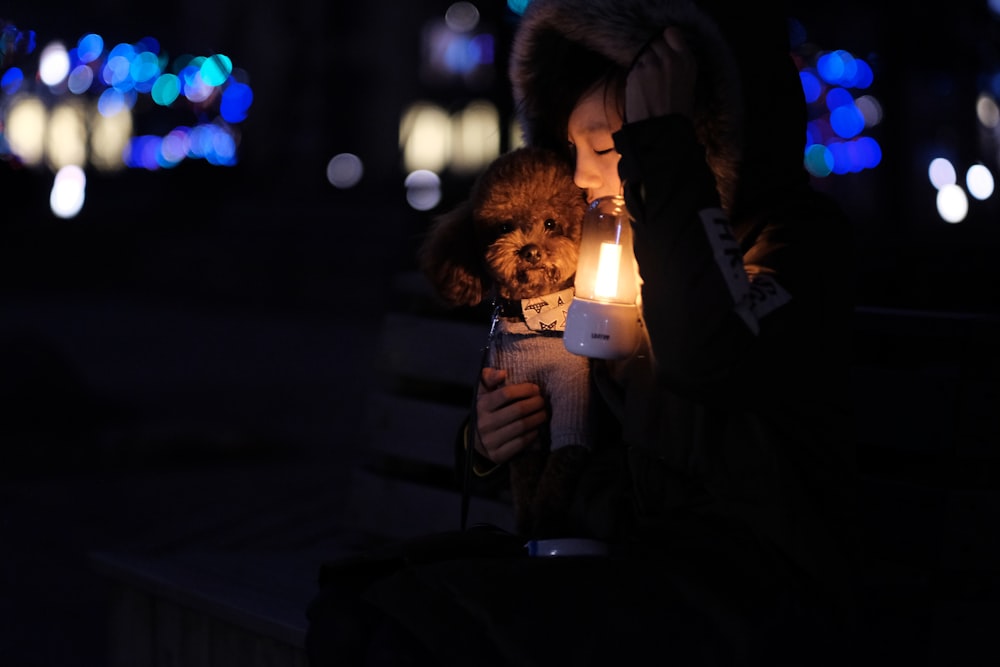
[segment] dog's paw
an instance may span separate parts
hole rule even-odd
[[[557,449],[550,453],[536,489],[530,512],[531,522],[530,532],[532,536],[549,538],[570,536],[576,532],[570,511],[581,475],[590,459],[590,450],[582,446],[568,446]]]
[[[542,451],[533,449],[520,452],[509,462],[510,485],[516,532],[523,535],[530,536],[534,522],[534,513],[536,492],[546,464],[546,453]]]

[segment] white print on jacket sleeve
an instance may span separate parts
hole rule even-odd
[[[748,276],[742,260],[742,254],[738,243],[733,235],[725,213],[721,209],[709,208],[700,211],[701,220],[712,247],[715,260],[725,280],[734,302],[734,309],[748,327],[755,335],[759,333],[759,320],[769,313],[788,302],[791,298],[787,291],[769,274],[762,272],[754,272],[752,281]]]

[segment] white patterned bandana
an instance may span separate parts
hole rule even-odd
[[[525,323],[530,330],[537,331],[565,331],[567,312],[575,293],[575,288],[571,287],[556,293],[521,300],[521,308]]]

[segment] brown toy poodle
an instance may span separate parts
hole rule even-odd
[[[566,351],[561,337],[571,299],[586,202],[584,192],[574,184],[571,165],[552,152],[533,147],[521,147],[498,157],[479,177],[468,200],[435,219],[419,251],[420,268],[449,306],[474,306],[490,299],[496,306],[487,365],[506,370],[508,383],[531,382],[538,384],[549,406],[549,429],[535,445],[522,451],[509,462],[510,482],[517,532],[532,538],[567,536],[573,532],[568,516],[572,494],[590,453],[589,430],[590,360]]]

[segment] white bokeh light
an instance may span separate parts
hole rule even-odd
[[[6,138],[13,153],[18,156],[26,165],[33,166],[40,164],[44,154],[45,138],[45,131],[48,121],[48,112],[43,103],[37,97],[27,96],[16,99],[7,111],[5,132]]]
[[[38,74],[41,81],[48,86],[56,86],[65,80],[70,70],[70,60],[65,46],[59,42],[52,42],[45,47],[40,54],[39,59]]]
[[[63,219],[75,217],[81,210],[85,201],[86,175],[81,167],[74,165],[70,165],[57,170],[50,196],[50,207],[53,213]]]
[[[416,210],[425,211],[432,209],[440,202],[442,195],[440,177],[434,172],[427,170],[416,170],[408,175],[404,182],[406,190],[406,199],[409,205]]]
[[[456,32],[468,32],[474,29],[478,25],[480,18],[480,14],[478,8],[470,2],[461,1],[453,4],[446,10],[445,17],[445,21],[449,28]]]
[[[939,189],[936,199],[937,210],[941,218],[948,223],[958,223],[963,221],[966,217],[968,213],[968,199],[963,189],[959,186],[954,184],[945,185]]]
[[[355,186],[361,180],[364,171],[362,161],[358,156],[351,153],[341,153],[333,157],[328,163],[326,173],[329,182],[336,188],[345,189]]]
[[[935,188],[939,190],[946,185],[952,185],[956,183],[956,171],[952,163],[947,158],[939,157],[932,160],[929,165],[928,172],[928,176],[930,181]]]
[[[1000,111],[995,100],[990,95],[982,94],[978,99],[976,105],[976,114],[979,121],[984,127],[991,129],[996,128],[1000,123]]]
[[[978,200],[986,200],[993,194],[995,183],[994,178],[990,170],[985,165],[979,164],[971,166],[966,173],[966,185],[970,194]]]

